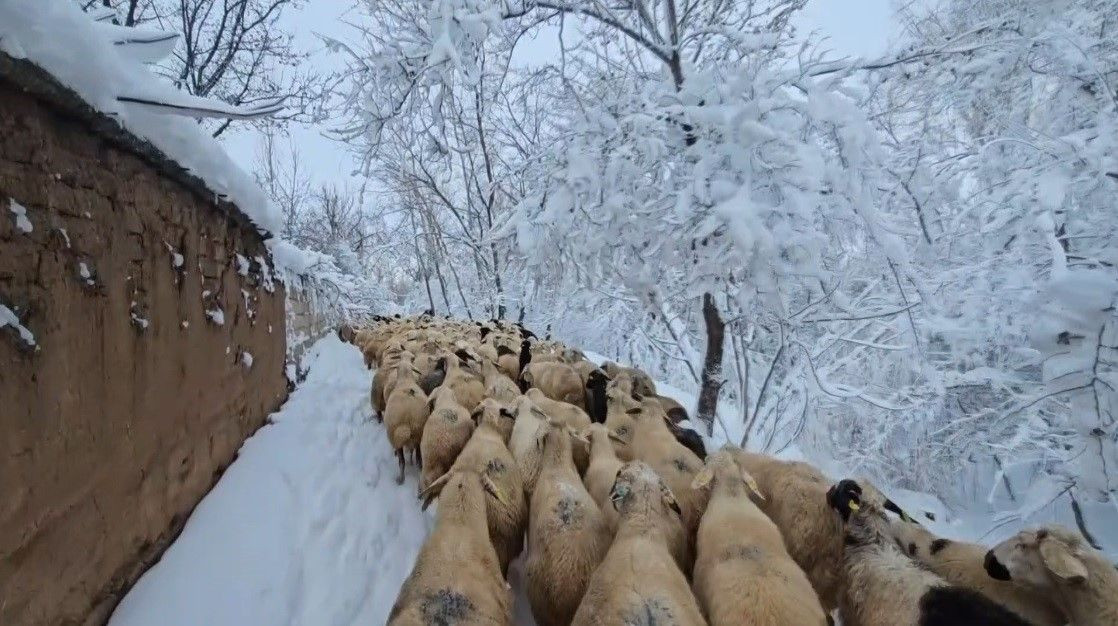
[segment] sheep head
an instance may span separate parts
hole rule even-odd
[[[879,499],[875,497],[876,490],[866,492],[858,482],[848,479],[843,479],[829,489],[826,495],[828,505],[837,511],[843,522],[845,529],[844,543],[848,546],[868,546],[872,545],[897,547],[891,535],[890,522]]]
[[[438,498],[447,487],[468,482],[476,478],[485,492],[504,506],[509,506],[509,500],[501,488],[485,473],[478,473],[452,469],[435,480],[419,493],[419,499],[423,500],[422,510],[426,510],[433,501]]]
[[[991,577],[1000,580],[1012,580],[1035,588],[1046,589],[1060,584],[1081,585],[1088,579],[1089,572],[1083,560],[1085,547],[1081,538],[1070,531],[1060,527],[1049,527],[1022,531],[995,546],[987,553],[984,564],[987,572]]]
[[[703,469],[698,472],[692,481],[691,488],[695,490],[706,489],[710,490],[715,482],[732,483],[742,485],[750,492],[761,500],[767,500],[754,477],[736,462],[730,450],[724,449],[709,456]]]
[[[625,464],[619,469],[609,494],[610,501],[616,510],[623,515],[629,512],[636,511],[659,510],[662,514],[669,510],[674,511],[677,516],[682,514],[681,509],[673,493],[654,470],[647,464],[641,461],[634,461]]]

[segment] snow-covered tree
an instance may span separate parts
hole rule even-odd
[[[1041,476],[1046,487],[1017,505],[1026,514],[1066,494],[1081,522],[1080,499],[1118,502],[1116,406],[1118,323],[1117,221],[1113,199],[1118,189],[1118,51],[1114,30],[1118,1],[1038,2],[1023,0],[948,1],[931,10],[916,5],[901,12],[912,47],[904,53],[918,61],[890,65],[872,79],[875,116],[888,140],[891,214],[911,216],[916,229],[906,238],[912,261],[906,266],[926,305],[915,311],[930,365],[943,373],[942,385],[915,431],[931,459],[920,467],[930,472],[961,466],[978,475]],[[1008,477],[1003,486],[1015,498]]]

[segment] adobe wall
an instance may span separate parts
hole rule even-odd
[[[187,183],[188,174],[169,175],[164,163],[110,132],[94,131],[88,115],[74,115],[81,109],[28,93],[0,71],[0,304],[12,309],[35,338],[33,347],[10,324],[0,328],[0,625],[103,623],[122,592],[160,555],[248,435],[254,432],[286,397],[284,291],[281,283],[271,285],[268,255],[259,234],[236,209]],[[31,232],[11,209],[13,200],[25,209]]]

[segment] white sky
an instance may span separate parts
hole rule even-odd
[[[891,0],[812,0],[796,21],[797,27],[804,36],[813,31],[827,40],[825,46],[839,56],[877,57],[884,53],[892,35]],[[284,21],[295,31],[297,44],[303,49],[316,51],[308,61],[325,70],[341,66],[341,60],[324,51],[316,33],[334,36],[344,40],[353,40],[351,27],[342,22],[350,2],[346,0],[310,0],[302,11],[284,16]],[[299,148],[304,165],[308,167],[315,185],[326,183],[357,188],[362,183],[351,176],[354,166],[346,146],[327,138],[323,133],[332,126],[328,121],[324,126],[311,128],[292,124],[289,129],[292,140]],[[261,138],[255,131],[228,134],[222,140],[228,152],[247,172],[253,169]],[[540,51],[548,47],[546,37],[555,36],[557,30],[539,34],[537,41],[521,41],[526,63],[531,64],[530,56],[544,54]]]

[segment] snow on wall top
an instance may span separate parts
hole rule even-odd
[[[58,81],[75,92],[93,108],[116,119],[130,133],[148,142],[204,182],[210,190],[232,202],[262,231],[278,232],[282,223],[280,214],[250,176],[233,162],[223,149],[192,117],[251,117],[263,110],[246,111],[218,102],[189,95],[162,81],[142,61],[151,59],[151,51],[126,45],[114,45],[116,30],[105,24],[96,22],[69,0],[3,0],[0,4],[0,50],[14,58],[26,59],[49,73]]]

